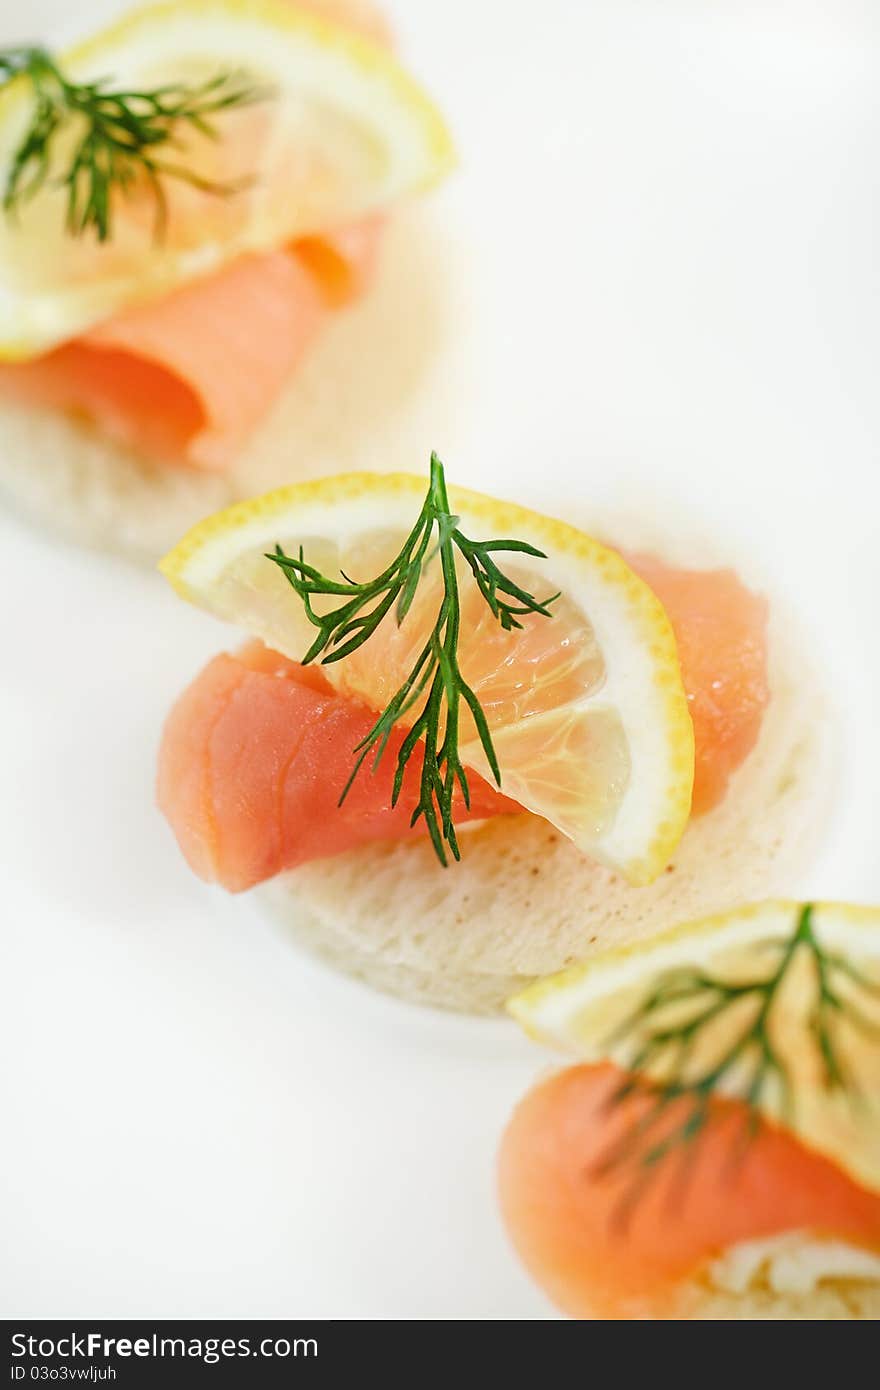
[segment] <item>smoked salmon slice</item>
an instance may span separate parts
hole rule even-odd
[[[175,832],[186,859],[199,876],[239,892],[299,864],[378,840],[410,835],[410,819],[418,798],[417,759],[409,762],[398,807],[390,808],[396,756],[404,731],[394,735],[375,774],[364,768],[341,807],[337,803],[352,769],[352,750],[370,730],[377,716],[366,705],[334,692],[316,667],[301,667],[255,642],[235,655],[219,655],[205,668],[173,708],[164,731],[159,761],[158,802]],[[471,810],[458,803],[456,819],[474,819],[520,809],[471,773]]]
[[[799,1231],[828,1236],[868,1250],[880,1251],[880,1197],[861,1187],[831,1161],[807,1149],[793,1135],[766,1122],[745,1142],[747,1113],[742,1102],[718,1099],[705,1129],[681,1157],[667,1156],[634,1196],[637,1156],[626,1160],[628,1137],[649,1099],[639,1095],[622,1106],[608,1106],[626,1073],[608,1063],[568,1068],[533,1088],[515,1111],[500,1146],[499,1181],[502,1212],[513,1243],[535,1279],[562,1310],[577,1318],[624,1318],[675,1315],[677,1285],[700,1272],[713,1259],[734,1245]],[[608,1157],[617,1150],[622,1160],[609,1168]]]
[[[409,818],[417,799],[415,758],[409,766],[399,807],[391,811],[390,797],[396,751],[402,735],[394,739],[374,776],[361,774],[341,809],[336,802],[352,767],[352,750],[373,724],[376,712],[332,690],[318,668],[298,666],[256,643],[236,655],[221,655],[204,668],[169,715],[160,752],[159,803],[194,871],[236,892],[309,860],[339,853],[374,839],[392,839],[410,835]],[[644,558],[633,565],[656,584],[678,639],[684,683],[694,716],[697,757],[694,808],[703,811],[723,795],[729,777],[755,743],[768,696],[766,673],[766,605],[743,587],[732,571],[677,571]],[[472,819],[521,809],[472,773]]]
[[[625,554],[626,561],[652,589],[665,608],[673,626],[695,735],[695,772],[692,812],[699,815],[721,802],[732,774],[742,763],[756,743],[770,695],[767,662],[767,637],[768,605],[766,599],[746,589],[732,569],[705,571],[674,568],[651,556]]]
[[[313,238],[292,249],[241,258],[220,272],[112,320],[79,339],[31,362],[0,366],[0,387],[10,398],[87,417],[106,437],[158,460],[215,471],[227,470],[273,403],[331,313],[364,293],[371,279],[382,228],[378,218],[322,238]]]
[[[374,275],[384,219],[375,216],[264,254],[243,257],[228,267],[127,313],[33,361],[0,366],[0,391],[15,401],[62,411],[89,422],[104,436],[155,461],[213,471],[228,471],[332,313],[354,302],[368,289]],[[390,31],[382,16],[363,0],[299,0],[300,5],[389,47]]]

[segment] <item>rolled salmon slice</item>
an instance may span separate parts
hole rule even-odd
[[[636,1150],[628,1161],[627,1140],[649,1100],[643,1096],[616,1107],[608,1104],[626,1074],[611,1064],[570,1067],[533,1088],[516,1110],[500,1145],[499,1182],[502,1213],[515,1247],[534,1278],[562,1310],[579,1319],[681,1316],[681,1286],[731,1247],[792,1232],[818,1233],[870,1252],[880,1252],[880,1196],[861,1187],[831,1161],[807,1149],[792,1135],[765,1122],[746,1144],[747,1112],[742,1102],[717,1100],[705,1130],[682,1156],[663,1159],[647,1183],[639,1170]]]
[[[108,438],[164,462],[215,471],[227,470],[271,407],[331,313],[365,293],[373,273],[381,231],[378,218],[302,244],[302,248],[241,258],[222,272],[182,288],[152,304],[145,305],[32,362],[0,366],[0,389],[13,399],[70,412],[86,418]]]
[[[375,839],[397,839],[411,834],[409,820],[418,797],[413,759],[398,808],[389,808],[394,761],[403,733],[396,734],[374,776],[365,767],[341,809],[336,803],[353,764],[353,750],[377,716],[363,704],[333,692],[318,668],[299,666],[255,643],[236,655],[222,655],[209,664],[177,702],[168,719],[160,752],[158,801],[194,871],[237,892],[311,859],[331,856]],[[755,744],[768,696],[766,669],[766,604],[743,587],[732,571],[675,571],[656,561],[641,560],[642,570],[664,601],[677,638],[685,686],[695,722],[697,769],[694,809],[705,810],[723,794],[729,777]],[[472,819],[521,809],[472,772]]]
[[[653,590],[665,608],[674,629],[695,737],[695,771],[692,812],[700,815],[723,800],[730,778],[756,744],[769,698],[767,651],[768,605],[766,599],[746,588],[732,569],[705,571],[675,568],[651,556],[624,554],[626,561]]]
[[[353,767],[352,751],[373,725],[376,715],[363,704],[334,692],[317,668],[299,666],[255,642],[235,655],[219,655],[205,668],[173,708],[165,727],[159,759],[158,800],[192,869],[203,878],[238,892],[308,860],[330,856],[374,840],[401,838],[411,833],[410,819],[418,798],[417,758],[409,763],[398,806],[390,807],[395,760],[405,732],[396,731],[375,774],[365,765],[342,806],[337,804]],[[472,773],[470,812],[458,800],[456,819],[476,819],[521,809]]]
[[[318,283],[297,256],[281,251],[267,255],[243,258],[209,280],[192,284],[153,304],[145,305],[34,362],[0,368],[0,382],[18,399],[86,416],[104,436],[159,460],[215,470],[228,467],[257,423],[262,419],[326,317],[327,310]]]

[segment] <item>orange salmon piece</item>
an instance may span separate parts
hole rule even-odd
[[[504,1135],[500,1150],[499,1185],[502,1214],[513,1244],[536,1281],[559,1308],[575,1318],[625,1318],[677,1316],[676,1287],[733,1245],[801,1230],[831,1237],[874,1251],[880,1251],[880,1196],[865,1190],[830,1161],[808,1149],[786,1131],[763,1123],[749,1143],[744,1140],[747,1111],[741,1102],[718,1100],[706,1129],[682,1157],[663,1159],[637,1198],[624,1207],[637,1170],[632,1159],[608,1173],[598,1170],[650,1102],[643,1096],[611,1109],[607,1101],[626,1074],[611,1064],[570,1067],[536,1086],[517,1107]]]
[[[0,368],[0,384],[18,399],[86,416],[109,438],[167,462],[184,462],[203,469],[221,470],[229,466],[257,423],[264,417],[326,316],[323,296],[312,274],[296,256],[281,252],[242,258],[209,280],[192,283],[151,304],[144,305],[33,362]]]
[[[295,250],[297,257],[311,272],[320,288],[325,301],[331,308],[341,308],[358,299],[366,293],[375,275],[381,238],[386,219],[381,216],[375,216],[318,237],[304,238],[297,243]]]
[[[165,726],[159,757],[158,800],[192,869],[201,877],[237,892],[312,859],[330,856],[375,840],[401,838],[412,833],[409,822],[418,798],[418,757],[409,762],[398,805],[391,809],[391,793],[397,753],[406,731],[395,731],[375,774],[365,764],[341,807],[337,802],[354,765],[353,749],[374,725],[376,714],[363,704],[335,693],[317,667],[301,667],[256,642],[234,655],[222,654],[209,663],[174,706]],[[459,798],[456,820],[476,819],[521,809],[495,791],[476,774],[470,774],[471,806],[469,813]]]
[[[767,600],[745,588],[733,570],[698,571],[674,568],[650,556],[624,555],[627,562],[653,590],[666,609],[675,634],[695,735],[695,772],[692,814],[704,813],[723,800],[731,776],[755,746],[770,696],[767,659]]]

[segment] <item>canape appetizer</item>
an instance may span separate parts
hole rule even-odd
[[[533,986],[511,1002],[510,1009],[531,1035],[576,1055],[581,1063],[543,1079],[519,1105],[503,1138],[500,1159],[500,1203],[513,1243],[536,1280],[562,1310],[578,1318],[775,1319],[880,1318],[880,909],[770,902],[669,931],[647,945],[598,954],[588,963]]]
[[[370,295],[387,216],[401,201],[440,180],[453,162],[450,139],[438,111],[394,57],[385,21],[365,0],[175,0],[138,11],[60,57],[42,46],[0,50],[0,419],[0,488],[35,515],[82,538],[157,556],[198,517],[256,489],[247,481],[256,442],[269,482],[295,478],[302,444],[311,434],[277,418],[310,350],[324,329],[361,297]],[[339,361],[321,388],[344,416],[351,362]]]
[[[728,570],[674,570],[659,558],[621,554],[564,523],[447,484],[435,455],[428,485],[413,475],[349,475],[293,486],[233,507],[196,527],[161,564],[178,592],[258,639],[209,663],[180,698],[167,721],[159,757],[159,802],[192,869],[234,892],[264,884],[291,930],[328,959],[381,987],[441,1006],[496,1011],[515,987],[609,944],[643,937],[686,914],[716,909],[725,896],[767,891],[817,812],[813,789],[822,730],[804,668],[767,629],[767,605]]]

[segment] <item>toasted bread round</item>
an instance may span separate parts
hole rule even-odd
[[[455,452],[457,423],[466,417],[467,384],[459,380],[458,359],[449,349],[455,325],[465,313],[458,303],[467,283],[452,246],[432,225],[428,207],[399,210],[387,227],[376,280],[358,304],[333,314],[291,379],[288,387],[230,474],[208,473],[160,462],[108,441],[91,422],[56,410],[20,404],[7,391],[0,395],[0,497],[34,524],[82,544],[117,552],[153,564],[197,521],[234,501],[304,478],[348,470],[425,467],[432,447]]]
[[[474,1013],[497,1013],[508,997],[534,979],[587,958],[592,951],[644,938],[668,926],[796,888],[796,869],[810,853],[828,796],[829,714],[797,646],[792,643],[790,624],[777,614],[770,631],[771,699],[758,744],[734,777],[722,804],[689,824],[673,862],[653,885],[637,888],[585,857],[549,823],[530,815],[500,818],[462,831],[462,862],[441,871],[427,839],[376,845],[299,867],[258,890],[291,936],[337,967],[378,988],[421,1004]]]

